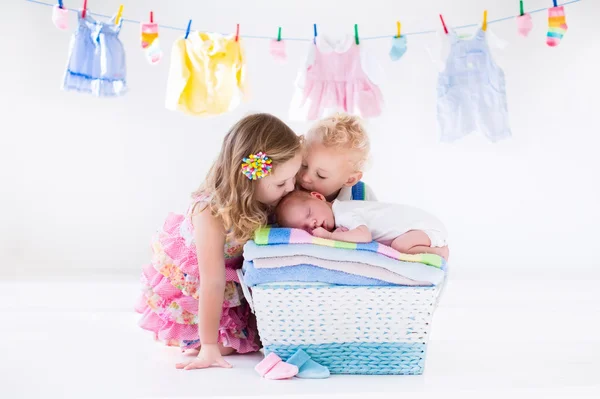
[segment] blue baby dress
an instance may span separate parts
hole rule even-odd
[[[78,91],[92,94],[96,96],[114,96],[121,95],[127,90],[125,53],[124,48],[118,36],[124,19],[116,26],[114,17],[108,22],[96,21],[87,11],[84,18],[78,11],[78,27],[71,40],[68,63],[62,87],[65,91]]]

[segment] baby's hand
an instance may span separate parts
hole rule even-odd
[[[328,231],[322,227],[315,228],[317,229],[312,230],[312,235],[316,237],[327,239],[330,239],[332,234],[332,233]]]
[[[341,226],[337,228],[334,231],[334,233],[339,232],[345,232],[349,231],[349,229],[345,227]]]

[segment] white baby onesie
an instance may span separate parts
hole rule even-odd
[[[353,229],[365,224],[371,232],[373,240],[388,245],[397,237],[411,230],[419,230],[425,232],[430,239],[432,247],[443,247],[447,245],[447,232],[441,221],[424,210],[406,205],[393,204],[370,201],[341,201],[335,200],[332,205],[336,227],[343,227]]]

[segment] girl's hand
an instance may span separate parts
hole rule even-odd
[[[193,360],[187,362],[175,364],[177,369],[191,370],[208,368],[214,366],[225,368],[232,368],[231,364],[224,360],[220,352],[219,346],[216,344],[211,345],[202,345],[198,356]]]
[[[327,239],[330,239],[332,234],[332,233],[328,231],[322,227],[318,227],[312,231],[312,235],[316,237]]]
[[[345,227],[341,226],[337,228],[334,231],[334,233],[345,232],[349,231],[349,229]]]

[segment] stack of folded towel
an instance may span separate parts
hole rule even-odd
[[[375,242],[364,244],[349,243],[317,238],[302,230],[286,228],[264,228],[257,231],[254,241],[249,241],[244,247],[244,281],[249,286],[272,283],[288,283],[292,282],[315,283],[355,286],[434,286],[440,284],[444,279],[446,264],[442,257],[432,254],[409,255],[400,253],[391,248]]]

